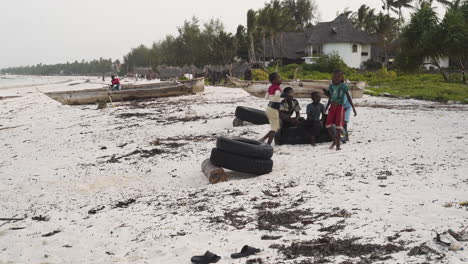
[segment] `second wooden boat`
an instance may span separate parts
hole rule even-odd
[[[294,91],[294,96],[297,98],[310,98],[311,92],[319,92],[323,98],[324,96],[323,89],[327,90],[330,84],[330,80],[308,80],[292,81],[288,80],[282,82],[282,87],[292,87]],[[266,91],[270,84],[268,81],[251,81],[241,80],[235,77],[227,76],[232,83],[239,87],[243,89],[250,94],[257,97],[265,97]],[[351,95],[354,98],[363,98],[364,90],[366,86],[366,82],[359,82],[350,82],[346,83],[350,89]]]

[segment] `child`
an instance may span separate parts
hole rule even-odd
[[[112,91],[121,90],[121,86],[120,81],[119,79],[114,76],[116,75],[111,75],[111,84],[110,86]]]
[[[294,99],[293,89],[291,87],[287,87],[283,89],[283,94],[284,98],[281,102],[279,112],[280,119],[280,123],[282,128],[296,127],[303,118],[300,117],[300,112],[301,108],[299,104],[298,100]],[[295,118],[292,118],[293,113],[295,113]]]
[[[351,105],[347,99],[347,97],[345,98],[344,111],[345,111],[344,116],[344,123],[343,134],[343,138],[342,140],[345,144],[345,142],[349,141],[348,124],[350,120],[352,107],[351,106]]]
[[[320,132],[322,128],[321,116],[325,116],[325,109],[324,105],[320,103],[321,99],[319,92],[313,92],[311,95],[312,103],[308,104],[306,108],[307,118],[308,119],[304,122],[304,126],[310,134],[310,142],[312,146],[315,146],[316,141],[316,137],[319,136]]]
[[[340,140],[341,132],[343,128],[344,124],[344,110],[345,98],[347,99],[353,110],[355,115],[357,114],[350,95],[348,86],[343,83],[344,78],[343,76],[343,72],[339,70],[335,70],[333,73],[333,77],[332,84],[331,83],[328,90],[329,98],[329,104],[327,104],[327,108],[331,104],[327,118],[326,127],[328,130],[332,139],[334,139],[331,149],[336,145],[336,150],[340,150]],[[336,133],[332,130],[334,125],[336,128]]]
[[[267,138],[267,144],[271,144],[275,135],[277,131],[280,127],[279,111],[281,103],[281,90],[280,86],[282,81],[281,76],[276,72],[269,74],[269,81],[272,83],[268,90],[265,97],[269,99],[268,105],[266,109],[266,115],[270,124],[270,130],[260,141],[264,142]]]

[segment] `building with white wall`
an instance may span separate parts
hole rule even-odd
[[[371,53],[373,40],[366,32],[356,29],[345,15],[341,15],[331,22],[322,22],[311,28],[306,29],[305,32],[286,32],[278,33],[272,43],[270,39],[256,44],[262,47],[263,52],[258,52],[256,56],[266,64],[275,60],[281,59],[283,64],[296,63],[313,63],[320,55],[337,53],[349,67],[356,68],[361,68],[363,63],[371,58]]]
[[[371,58],[371,46],[373,42],[372,38],[365,32],[354,28],[350,20],[345,15],[341,15],[331,22],[323,22],[319,23],[314,27],[310,29],[306,32],[306,52],[307,56],[303,57],[306,63],[313,63],[315,59],[321,55],[334,53],[338,54],[349,67],[356,68],[361,68],[363,63],[364,62]]]

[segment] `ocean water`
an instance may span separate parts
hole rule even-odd
[[[44,77],[23,76],[7,75],[0,75],[0,85],[7,84],[33,84],[37,82],[42,82],[44,81]]]

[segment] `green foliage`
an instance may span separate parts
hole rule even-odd
[[[381,68],[382,67],[382,63],[379,60],[372,58],[363,63],[363,67],[367,70],[377,70]]]
[[[188,80],[188,78],[184,76],[183,76],[178,79],[180,80]]]
[[[305,70],[310,71],[331,72],[335,70],[340,70],[346,73],[350,70],[349,68],[344,62],[338,54],[334,53],[331,54],[323,55],[317,58],[313,64],[305,64],[304,67]]]
[[[433,9],[428,5],[424,5],[422,8],[412,15],[410,24],[406,27],[404,29],[401,36],[401,49],[396,59],[396,64],[399,69],[405,72],[416,72],[423,64],[426,58],[430,58],[433,61],[437,61],[441,56],[442,46],[441,48],[440,38],[437,37],[438,33],[438,20],[437,15]]]
[[[128,53],[124,58],[124,71],[131,71],[136,67],[150,67],[155,70],[159,65],[178,66],[190,65],[203,66],[211,64],[228,64],[232,62],[238,50],[242,48],[246,49],[247,41],[244,28],[240,27],[235,35],[225,32],[223,23],[218,19],[212,19],[200,26],[199,20],[195,17],[190,20],[185,21],[183,25],[178,28],[178,36],[176,37],[169,35],[163,40],[155,43],[149,48],[142,45]]]
[[[268,80],[268,73],[265,71],[261,69],[253,69],[251,70],[252,74],[252,80]]]
[[[399,76],[391,80],[374,78],[374,79],[368,83],[379,87],[368,87],[369,91],[365,93],[376,95],[383,93],[389,93],[393,95],[397,95],[410,98],[443,102],[452,101],[458,101],[464,103],[468,103],[468,86],[463,84],[450,83],[444,82],[444,81],[441,75],[426,74],[420,74],[418,75],[409,75]]]

